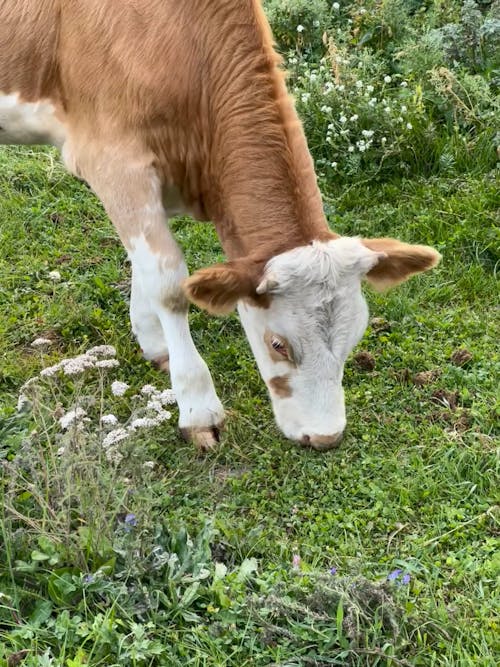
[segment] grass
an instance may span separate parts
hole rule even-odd
[[[353,358],[347,363],[345,379],[349,429],[341,448],[323,456],[283,440],[275,427],[267,397],[236,316],[215,319],[193,309],[191,321],[195,341],[208,363],[230,419],[219,452],[204,458],[180,440],[172,423],[136,438],[119,467],[107,462],[98,448],[70,439],[73,461],[57,455],[61,440],[52,414],[57,404],[92,404],[125,418],[134,405],[130,395],[147,382],[166,387],[169,381],[142,359],[129,330],[126,302],[129,273],[125,255],[98,202],[83,185],[65,174],[51,151],[5,148],[0,151],[1,242],[0,343],[2,386],[0,397],[0,456],[3,460],[0,560],[0,665],[98,665],[454,665],[495,666],[498,603],[498,463],[495,434],[498,418],[498,288],[497,185],[494,174],[352,185],[341,190],[324,181],[325,204],[332,227],[345,234],[384,235],[435,245],[445,257],[439,269],[385,295],[368,294],[373,322],[358,349],[371,353],[376,367],[367,371]],[[20,386],[43,367],[102,343],[116,345],[121,368],[113,374],[133,387],[123,399],[110,396],[107,380],[47,384],[32,415],[15,411]],[[222,254],[211,226],[176,219],[173,224],[191,268],[216,262]],[[29,343],[42,334],[56,341],[47,353],[35,352]],[[472,357],[463,367],[453,364],[450,355],[465,347]],[[410,584],[386,580],[395,568],[411,575]],[[52,270],[60,271],[60,282],[49,278]],[[124,519],[132,512],[136,518],[132,527]],[[152,459],[154,470],[142,465]]]

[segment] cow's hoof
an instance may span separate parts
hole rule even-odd
[[[156,369],[169,374],[170,368],[169,362],[169,358],[168,354],[167,354],[152,360],[152,364]]]
[[[220,441],[220,431],[223,425],[222,424],[218,426],[200,427],[185,427],[180,429],[181,435],[185,441],[193,443],[200,452],[207,453],[216,449]]]

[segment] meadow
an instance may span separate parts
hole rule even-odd
[[[500,219],[498,194],[500,2],[395,0],[343,2],[320,0],[267,0],[265,4],[307,134],[331,228],[344,235],[389,236],[436,247],[444,258],[438,268],[383,295],[366,290],[372,318],[366,334],[345,367],[348,430],[339,449],[321,454],[286,441],[275,427],[268,398],[236,315],[216,319],[192,307],[190,317],[194,340],[209,366],[229,417],[218,451],[203,456],[179,437],[168,377],[142,359],[128,322],[130,268],[113,228],[90,190],[65,172],[54,149],[0,146],[0,667],[164,666],[168,667],[495,666],[500,655],[498,440]],[[223,259],[212,226],[180,218],[171,222],[191,270]]]

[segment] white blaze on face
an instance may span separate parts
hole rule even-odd
[[[65,136],[64,125],[56,118],[54,106],[45,100],[34,103],[21,102],[18,94],[4,94],[0,93],[0,144],[50,144],[61,147],[64,142]]]
[[[326,242],[315,242],[311,245],[298,248],[273,258],[266,267],[264,278],[257,291],[267,291],[271,296],[269,308],[260,308],[243,301],[238,306],[239,313],[262,376],[269,390],[277,423],[287,437],[316,445],[321,448],[334,444],[340,437],[346,424],[342,379],[345,360],[362,336],[368,322],[368,310],[361,292],[361,278],[377,263],[379,255],[365,247],[358,239],[341,238]]]

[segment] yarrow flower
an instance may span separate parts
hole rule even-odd
[[[340,8],[340,4],[338,2],[334,2],[332,5],[332,9],[336,11],[338,11]]]
[[[101,416],[101,417],[100,421],[102,425],[110,426],[115,425],[119,422],[118,421],[117,417],[113,414],[108,414]]]
[[[60,272],[56,270],[51,270],[48,275],[49,277],[52,281],[57,282],[61,280],[61,276]]]
[[[302,33],[305,29],[303,25],[299,24],[296,29],[298,33]]]
[[[78,422],[87,415],[86,411],[78,406],[76,409],[69,411],[59,419],[59,424],[63,430],[67,430],[73,423]]]
[[[41,337],[36,339],[31,343],[31,347],[35,348],[39,348],[48,346],[52,345],[53,341],[47,338]]]
[[[115,359],[101,359],[96,362],[95,365],[98,368],[108,369],[113,368],[119,367],[120,365],[119,361]]]
[[[158,391],[155,386],[150,384],[146,384],[140,390],[142,394],[146,395],[150,395],[154,394]]]
[[[122,441],[129,437],[129,433],[126,429],[122,428],[118,428],[111,431],[107,434],[102,443],[103,448],[106,449],[117,443]]]
[[[116,380],[112,383],[111,387],[111,391],[114,396],[123,396],[129,388],[129,386],[127,383],[120,381]]]
[[[116,356],[116,350],[113,346],[109,345],[99,345],[101,346],[96,346],[88,350],[87,354],[99,357],[108,357],[106,356],[112,357]]]
[[[392,79],[389,75],[385,75],[387,76],[384,76],[384,82],[387,83],[391,83]]]

